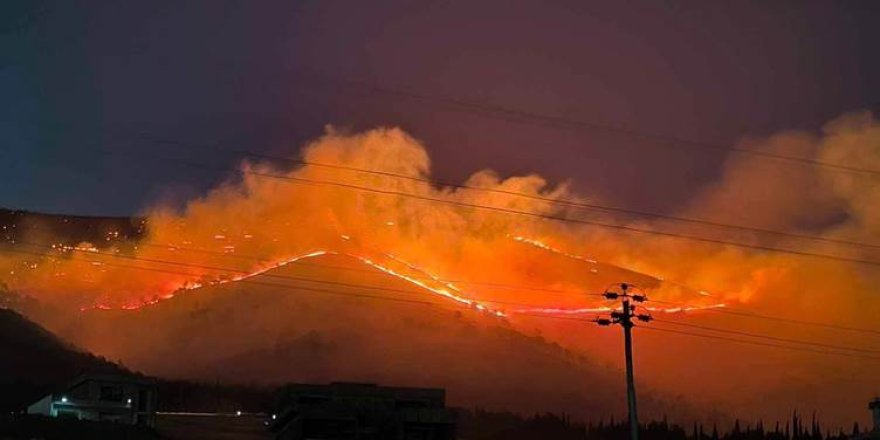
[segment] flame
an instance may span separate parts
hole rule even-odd
[[[570,258],[583,261],[588,263],[595,264],[599,263],[596,260],[579,255],[569,253],[538,240],[521,236],[513,236],[512,239],[516,241],[524,243]]]
[[[244,281],[299,261],[326,255],[344,255],[355,259],[386,274],[407,282],[429,292],[454,302],[497,317],[506,317],[505,313],[480,302],[464,296],[460,289],[448,283],[443,282],[438,276],[416,266],[390,254],[384,254],[392,262],[400,263],[407,269],[418,273],[421,277],[410,276],[385,264],[381,264],[365,256],[325,250],[320,250],[278,260],[247,273],[235,275],[228,278],[218,278],[202,282],[187,280],[183,281],[171,292],[155,294],[152,298],[119,306],[122,310],[135,310],[175,298],[178,292],[199,290],[206,287],[215,286]],[[115,308],[110,304],[98,303],[90,307],[82,307],[82,311],[91,309],[102,310],[111,310]],[[98,261],[91,261],[91,265],[103,265]],[[93,251],[85,249],[71,248],[70,250]],[[424,281],[427,277],[431,282]],[[351,237],[343,236],[346,240]]]
[[[590,314],[613,311],[611,307],[571,308],[545,308],[523,309],[515,311],[518,313],[536,313],[550,315],[569,315]],[[588,263],[595,265],[599,263],[596,260],[580,255],[564,251],[558,248],[539,240],[521,236],[510,237],[515,241],[528,244],[543,250],[572,259]],[[717,303],[719,304],[699,305],[693,305],[674,307],[659,307],[651,306],[642,308],[648,311],[666,313],[683,313],[716,309],[727,307],[725,303]],[[701,290],[696,293],[701,296],[711,296],[708,292]],[[664,281],[662,277],[647,275],[659,281]]]
[[[571,199],[567,186],[550,187],[544,179],[533,175],[502,179],[489,170],[476,173],[466,182],[469,186],[501,190],[503,194],[457,191],[422,181],[308,166],[281,171],[267,164],[243,164],[244,180],[239,184],[228,184],[189,204],[183,213],[160,207],[151,210],[145,222],[147,237],[132,241],[115,229],[101,236],[101,247],[91,243],[72,244],[53,238],[47,264],[10,265],[8,285],[47,300],[62,298],[90,307],[135,309],[174,298],[181,292],[250,279],[295,262],[324,255],[347,255],[382,273],[401,279],[429,294],[496,317],[504,317],[519,310],[539,313],[575,314],[605,307],[585,297],[550,298],[550,290],[580,291],[601,289],[578,275],[557,273],[556,256],[588,265],[587,275],[612,276],[621,267],[598,262],[609,246],[595,242],[596,257],[564,250],[572,243],[591,236],[584,231],[574,231],[560,225],[497,212],[463,208],[458,203],[513,209],[537,215],[557,215],[559,206],[509,195],[520,192],[540,199]],[[430,167],[424,147],[401,131],[391,129],[350,136],[330,134],[306,148],[305,157],[310,161],[376,169],[387,173],[423,176]],[[313,182],[339,182],[351,186],[410,194],[417,198],[375,194]],[[551,257],[525,255],[519,247],[507,245],[512,240],[547,252]],[[113,266],[114,254],[146,270],[143,274]],[[692,310],[705,306],[698,298],[679,298]],[[177,263],[173,271],[157,272],[156,268],[169,266],[163,262]],[[511,304],[510,310],[502,310],[492,304]],[[729,295],[723,295],[714,302],[726,302]],[[481,286],[469,280],[487,281]],[[377,165],[374,158],[382,157],[384,161]],[[307,178],[308,184],[296,185]]]
[[[180,293],[250,279],[295,262],[324,255],[346,255],[386,275],[395,277],[456,305],[500,317],[521,313],[573,315],[607,311],[608,305],[576,293],[604,288],[595,284],[604,277],[640,276],[651,283],[651,298],[678,303],[666,307],[654,302],[649,310],[664,313],[689,313],[752,301],[769,286],[792,277],[793,258],[678,241],[662,237],[639,236],[637,240],[595,228],[573,226],[543,220],[543,216],[567,216],[565,208],[546,201],[579,199],[566,185],[552,186],[536,174],[503,179],[490,170],[478,171],[465,182],[469,188],[483,188],[487,192],[439,187],[426,180],[431,165],[423,146],[398,129],[380,129],[356,135],[343,135],[332,132],[304,148],[306,162],[340,164],[353,169],[375,169],[384,175],[308,165],[287,170],[260,163],[242,164],[242,182],[222,185],[203,198],[192,201],[182,213],[162,206],[151,209],[144,224],[148,235],[135,241],[114,229],[99,236],[98,243],[71,244],[52,236],[46,258],[26,261],[7,257],[0,272],[9,286],[48,301],[61,300],[102,309],[116,307],[134,309],[174,298]],[[138,273],[113,267],[113,255],[133,258],[132,263],[152,271],[164,261],[184,264],[172,273]],[[535,256],[510,243],[528,245],[545,253]],[[573,251],[575,242],[589,245],[589,256]],[[478,206],[525,213],[521,216],[469,207]],[[559,258],[586,265],[586,271],[559,263]],[[551,297],[552,291],[572,294],[567,297]],[[491,304],[512,304],[508,311]],[[415,176],[404,180],[393,175]],[[693,290],[688,285],[708,287]]]
[[[7,235],[8,249],[27,249],[43,256],[0,253],[0,280],[11,289],[53,305],[52,310],[137,310],[187,295],[202,295],[207,287],[248,281],[295,263],[318,265],[322,256],[342,256],[358,263],[363,275],[350,276],[365,287],[378,276],[400,280],[441,304],[473,311],[475,317],[501,318],[524,333],[537,334],[561,345],[602,354],[603,347],[560,320],[517,320],[525,316],[558,316],[579,322],[617,306],[585,293],[601,293],[608,283],[639,278],[650,298],[644,309],[655,314],[691,314],[696,321],[711,316],[703,311],[742,308],[804,320],[831,321],[842,326],[872,322],[879,303],[874,288],[880,281],[876,273],[851,263],[642,234],[551,219],[588,219],[602,215],[602,224],[710,236],[762,246],[879,261],[876,250],[828,245],[823,242],[724,230],[658,219],[620,219],[554,202],[588,200],[566,184],[552,185],[536,174],[502,178],[490,169],[476,172],[463,183],[469,188],[447,187],[430,182],[431,164],[425,147],[398,129],[380,129],[353,135],[331,132],[302,149],[304,162],[343,165],[348,170],[307,165],[285,169],[268,163],[242,163],[240,176],[189,202],[183,210],[157,205],[146,210],[145,235],[136,239],[115,230],[92,237],[93,243],[70,243],[64,237]],[[732,158],[718,181],[700,190],[677,214],[802,234],[805,223],[819,237],[873,244],[880,228],[877,211],[880,187],[873,180],[808,168],[785,171]],[[694,392],[722,396],[737,394],[742,401],[772,392],[765,387],[771,368],[741,380],[765,381],[751,387],[717,380],[717,375],[743,376],[722,362],[735,360],[724,345],[703,344],[706,374],[685,357],[668,355],[677,340],[644,338],[639,352],[654,363],[644,374],[679,393],[682,375],[693,380]],[[784,134],[757,143],[752,149],[801,151],[827,163],[860,163],[880,170],[880,149],[863,147],[880,143],[880,125],[869,118],[855,117],[830,124],[819,134]],[[805,384],[824,379],[815,361],[769,353],[760,360]],[[773,321],[732,321],[731,314],[716,313],[710,325],[800,338],[800,327],[785,327]],[[25,247],[34,240],[48,248],[40,251]],[[811,335],[843,344],[839,336]],[[385,174],[357,172],[351,169],[372,169]],[[320,270],[329,280],[342,275]],[[856,394],[851,386],[837,398]],[[11,225],[3,225],[4,234],[12,234]],[[89,347],[100,352],[102,340]]]
[[[580,308],[532,308],[518,309],[513,311],[514,313],[523,314],[531,314],[562,315],[577,315],[588,314],[605,313],[613,311],[614,308],[602,306],[604,307]]]
[[[392,261],[401,263],[407,268],[418,273],[426,276],[432,282],[426,282],[424,278],[418,278],[396,271],[388,266],[380,264],[368,258],[360,256],[354,256],[358,260],[371,267],[420,287],[428,291],[457,303],[472,307],[477,310],[483,312],[499,317],[505,317],[505,313],[500,310],[496,310],[478,301],[465,297],[459,289],[452,285],[442,281],[439,277],[424,270],[416,266],[390,254],[386,254]]]
[[[719,304],[700,305],[664,308],[656,307],[652,307],[648,306],[644,307],[646,310],[650,311],[674,314],[675,313],[684,313],[696,311],[701,311],[717,309],[721,309],[727,307],[727,305],[723,303],[717,303]]]

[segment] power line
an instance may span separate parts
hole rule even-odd
[[[309,287],[275,283],[248,279],[242,279],[235,282],[278,288],[284,288],[309,291],[344,296],[350,296],[362,298],[367,298],[428,305],[437,307],[438,303],[422,300],[363,294],[352,292],[342,292],[334,290],[320,289]],[[185,272],[175,271],[165,269],[126,265],[101,262],[104,264],[113,267],[136,270],[141,270],[162,273],[185,275],[192,275]]]
[[[802,345],[806,345],[824,348],[828,348],[874,354],[880,354],[880,350],[865,349],[854,347],[836,345],[796,339],[778,337],[758,334],[736,330],[722,329],[714,327],[685,323],[677,321],[660,319],[654,318],[654,321],[673,325],[686,327],[715,332],[765,339],[779,342],[783,342]]]
[[[812,321],[797,320],[780,317],[760,315],[726,306],[722,308],[702,308],[698,311],[708,311],[797,324],[880,335],[880,330],[851,327]],[[490,282],[463,280],[441,279],[443,283],[463,284],[516,290],[544,292],[568,296],[602,296],[604,294],[581,291],[573,291],[497,283]],[[186,247],[168,244],[139,243],[138,246],[147,246],[211,254],[224,257],[266,262],[272,261],[264,258]],[[391,276],[386,273],[364,268],[359,268],[313,263],[298,260],[290,263],[291,264],[358,272],[386,276]],[[684,307],[690,307],[693,305],[681,303],[652,299],[652,302],[662,304]],[[438,281],[437,279],[429,276],[416,276],[408,275],[409,278]],[[512,305],[531,306],[538,306],[534,304],[517,304]],[[672,282],[666,279],[661,282]],[[485,302],[496,303],[494,300]],[[629,270],[624,268],[620,270]]]
[[[225,267],[203,265],[167,260],[144,258],[126,255],[96,251],[87,251],[74,249],[74,251],[94,255],[99,255],[149,263],[170,265],[191,268],[224,272],[230,272],[252,276],[253,272],[244,270]],[[331,285],[345,287],[351,287],[409,294],[415,293],[408,290],[334,281],[267,273],[261,273],[258,275],[271,278]],[[510,305],[524,307],[540,307],[540,304],[526,303],[498,300],[477,300],[465,298],[475,304],[486,303]],[[8,252],[44,257],[48,254],[15,250],[8,250]],[[95,260],[84,260],[82,261],[104,264],[108,263]],[[33,247],[49,248],[46,246],[21,243]],[[183,275],[193,276],[193,273],[179,273]],[[129,268],[138,268],[138,266],[132,266]]]
[[[700,309],[725,313],[730,313],[778,321],[795,323],[841,330],[845,330],[876,334],[880,334],[880,331],[860,328],[843,327],[825,323],[789,319],[755,314],[726,307],[722,308]],[[547,291],[572,296],[604,296],[604,294],[587,292],[573,292],[524,286],[519,286],[496,283],[471,282],[459,280],[452,280],[438,279],[426,276],[421,277],[408,275],[409,278],[438,281],[445,283],[451,283],[483,285],[519,290],[526,290]],[[76,250],[80,252],[151,262],[180,265],[209,270],[247,274],[252,273],[244,270],[203,265],[196,265],[168,260],[155,260],[112,253]],[[186,251],[207,253],[219,256],[265,262],[270,260],[250,256],[229,254],[210,250],[191,248],[165,244],[139,244],[143,246],[151,246],[161,248],[167,247]],[[298,260],[290,263],[299,265],[346,270],[385,276],[391,276],[384,272],[363,268],[358,268],[312,263]],[[295,277],[276,274],[263,274],[268,277],[355,287],[373,288],[375,287],[358,284],[317,280],[312,278]],[[484,300],[485,303],[512,305],[524,307],[541,307],[541,304],[535,304],[495,300]],[[652,302],[669,305],[688,307],[688,304],[651,299]],[[18,242],[33,247],[42,247],[47,249],[50,247],[33,243]],[[42,254],[19,251],[15,252],[38,256],[46,256]],[[412,293],[401,289],[384,288],[385,290]],[[529,316],[547,316],[557,318],[565,318],[548,315],[525,314]],[[518,311],[517,315],[525,315]],[[667,321],[657,320],[663,322],[675,322]]]
[[[426,280],[441,281],[448,284],[462,284],[516,290],[533,291],[566,295],[582,295],[601,296],[599,293],[594,293],[578,291],[571,291],[530,286],[514,285],[492,282],[455,279],[445,279],[439,280],[430,276],[408,276],[411,278],[422,280]],[[171,248],[190,252],[203,253],[224,257],[271,263],[272,259],[237,254],[233,254],[205,249],[192,248],[179,246],[170,244],[154,243],[138,243],[138,246],[154,247],[159,248]],[[298,265],[337,269],[341,270],[368,273],[377,275],[390,276],[383,272],[377,273],[376,271],[364,268],[359,268],[313,263],[298,260],[290,263]],[[620,268],[622,270],[628,269]]]
[[[880,266],[880,261],[876,261],[789,249],[785,249],[769,246],[750,244],[727,240],[709,238],[670,232],[654,230],[633,226],[607,223],[589,220],[569,218],[557,215],[544,214],[494,206],[489,206],[452,200],[446,200],[399,191],[378,189],[340,182],[312,179],[245,170],[236,170],[238,173],[280,180],[298,184],[317,186],[330,186],[371,193],[404,197],[422,201],[440,203],[465,208],[481,209],[508,214],[512,214],[535,218],[579,224],[653,235],[717,244],[734,246],[749,249],[803,256],[807,256],[874,266]],[[186,161],[157,158],[157,159],[197,168],[219,172],[218,168]]]
[[[381,86],[361,81],[337,78],[313,72],[301,72],[320,81],[341,84],[399,98],[430,103],[440,103],[453,107],[484,115],[513,117],[522,120],[546,124],[555,128],[561,127],[602,132],[621,135],[649,141],[655,145],[666,147],[713,150],[753,156],[803,165],[813,166],[876,177],[880,177],[880,170],[869,169],[764,151],[738,147],[731,147],[727,145],[653,133],[644,132],[620,126],[571,119],[563,117],[536,113],[523,110],[447,97],[434,96]]]
[[[733,309],[728,307],[720,308],[705,309],[703,310],[719,313],[772,321],[800,325],[810,326],[836,330],[855,332],[876,335],[880,335],[880,330],[838,325],[834,324],[772,316],[758,314],[738,309]],[[666,304],[682,306],[686,306],[685,304],[656,300],[651,301],[662,304]]]
[[[621,304],[620,311],[611,312],[611,318],[598,318],[594,321],[601,326],[619,325],[623,328],[626,374],[628,413],[631,440],[639,440],[639,427],[637,413],[637,401],[634,382],[634,377],[632,329],[635,325],[635,320],[648,322],[652,319],[650,315],[637,313],[637,304],[646,301],[646,296],[629,292],[629,284],[624,283],[620,284],[621,293],[607,291],[604,295],[609,300],[620,300]]]
[[[854,358],[865,359],[880,360],[880,356],[870,356],[852,353],[813,349],[805,347],[794,346],[750,340],[740,339],[714,335],[689,332],[652,326],[653,327],[638,327],[644,330],[678,334],[709,339],[720,340],[744,344],[778,348],[794,351],[800,351],[821,354],[841,356]]]
[[[530,286],[511,285],[499,283],[464,280],[439,279],[428,276],[407,275],[411,279],[440,281],[444,283],[465,284],[469,285],[493,287],[515,290],[534,291],[552,293],[567,296],[602,296],[604,294],[581,291],[571,291]],[[827,328],[831,329],[853,331],[880,335],[880,330],[875,330],[841,326],[832,324],[810,321],[796,320],[760,315],[725,306],[724,308],[702,308],[698,311],[710,311],[744,316]],[[233,254],[205,249],[193,248],[170,244],[154,243],[139,243],[138,246],[143,246],[161,248],[168,248],[190,252],[203,253],[224,257],[271,263],[270,259],[245,255]],[[387,273],[370,269],[314,263],[298,260],[290,263],[290,264],[357,272],[385,276],[391,276]],[[651,298],[652,302],[662,304],[683,307],[690,307],[693,305],[668,301],[658,300]],[[534,304],[514,304],[524,306],[538,306]],[[661,282],[672,282],[667,279]],[[44,254],[32,254],[39,256]]]
[[[385,291],[391,293],[400,293],[410,295],[423,296],[415,292],[399,289],[365,285],[353,283],[325,282],[323,280],[307,279],[302,279],[280,276],[275,276],[278,278],[293,280],[328,284],[341,285],[346,287]],[[112,263],[100,262],[104,265],[115,267],[137,270],[144,270],[165,273],[183,275],[192,275],[191,273],[155,268],[151,268],[139,266],[123,265]],[[581,322],[585,322],[585,319],[566,316],[559,316],[522,312],[516,312],[516,316],[527,316],[551,319],[569,320]],[[285,287],[299,289],[302,287],[285,284],[280,284],[266,283],[246,278],[235,282],[243,282],[274,287]],[[407,300],[407,302],[414,302],[437,306],[441,304],[428,301]],[[447,301],[442,304],[451,305],[471,309],[470,307],[466,307],[460,303]],[[391,299],[387,297],[375,296],[369,296],[370,298],[379,299]],[[507,303],[510,304],[524,306],[529,306],[529,304],[515,303]],[[494,303],[497,301],[482,300],[481,302],[488,303]],[[347,293],[332,291],[341,296]],[[322,292],[326,290],[307,289]],[[42,255],[44,254],[28,253],[34,255]],[[260,274],[266,277],[267,274]]]
[[[792,238],[852,246],[880,249],[880,244],[865,243],[849,240],[831,238],[756,227],[732,224],[696,218],[678,216],[606,205],[561,199],[557,199],[495,188],[487,188],[398,173],[367,169],[343,165],[322,163],[250,152],[245,150],[228,150],[208,145],[186,143],[172,140],[143,137],[142,139],[155,143],[206,149],[284,163],[365,173],[401,179],[438,186],[507,195],[563,206],[587,210],[595,210],[647,217],[700,225],[737,230],[747,232],[769,234]]]
[[[433,306],[439,306],[441,303],[412,299],[344,292],[260,281],[249,278],[245,278],[235,281],[243,283],[270,287],[292,289],[346,296],[403,302]],[[830,354],[871,359],[880,359],[880,357],[866,356],[822,350],[816,350],[805,347],[777,344],[765,343],[757,341],[743,340],[718,336],[692,333],[654,327],[638,327],[644,329],[648,329],[738,342],[803,351],[821,354]],[[83,260],[83,262],[96,262],[113,267],[191,276],[191,273],[166,269],[109,263],[95,260]],[[392,289],[348,283],[333,282],[329,284],[339,285],[350,288],[362,288],[393,293],[404,293],[410,295],[414,293],[398,289]],[[573,317],[523,313],[517,313],[516,315],[528,316],[547,319],[558,319],[591,323],[597,321]],[[323,280],[303,279],[276,275],[275,278],[288,279],[294,281],[323,283]],[[445,302],[441,304],[475,310],[474,308],[455,302]],[[6,250],[12,252],[44,257],[47,255],[24,251],[12,250]],[[178,262],[164,261],[165,264],[174,265]],[[835,349],[850,349],[850,347],[835,347]],[[89,251],[81,251],[91,254],[96,253]],[[260,274],[268,277],[271,274]],[[118,254],[105,254],[111,256]]]
[[[700,311],[708,311],[803,325],[880,335],[880,330],[876,330],[843,326],[825,323],[760,315],[724,306],[724,308],[712,308],[700,309]],[[443,279],[442,282],[447,283],[465,284],[517,290],[536,291],[559,294],[569,296],[603,296],[598,293],[569,291],[556,289],[551,289],[528,286],[520,286],[497,283],[463,280],[449,280]],[[265,262],[271,261],[269,259],[201,249],[191,248],[170,244],[139,243],[139,246],[150,246],[160,248],[172,248],[176,250],[205,253],[231,258],[244,259]],[[293,264],[367,273],[378,275],[388,276],[388,274],[368,269],[347,267],[313,263],[302,261],[294,261]],[[490,303],[516,305],[527,307],[537,307],[541,305],[533,304],[517,303],[498,301],[484,301]],[[692,305],[652,299],[652,302],[676,306],[689,307]],[[428,276],[408,276],[411,278],[423,280],[438,280]],[[216,270],[227,270],[225,269],[212,269]],[[662,282],[670,282],[668,279]],[[213,268],[201,267],[207,269]]]
[[[426,305],[436,307],[442,304],[428,301],[377,295],[371,295],[354,292],[345,292],[284,284],[266,282],[249,279],[238,280],[244,283],[269,287],[329,294],[343,296]],[[821,354],[829,354],[870,359],[880,359],[880,357],[858,355],[822,350],[805,349],[801,347],[773,344],[693,333],[650,327],[638,327],[656,330],[689,335],[758,345],[775,347]],[[588,320],[580,318],[522,313],[516,313],[520,315],[549,319],[559,319],[591,323],[596,320]],[[187,275],[187,273],[162,269],[103,263],[112,266],[131,269]],[[458,303],[446,302],[442,305],[449,305],[474,310]],[[375,288],[391,293],[396,292],[413,293],[394,289]],[[353,284],[349,287],[374,289],[374,286],[361,286]],[[828,345],[829,348],[851,350],[853,348]]]
[[[743,312],[737,312],[728,308],[722,309],[714,308],[704,310],[763,319],[770,319],[783,322],[841,330],[852,331],[875,334],[880,334],[880,331],[874,330],[842,326],[830,324],[784,318],[763,316],[755,314]],[[496,284],[496,287],[500,287],[525,290],[534,290],[565,294],[579,294],[596,295],[591,293],[583,293],[562,291],[551,289],[543,289],[531,287],[502,285]],[[492,285],[492,283],[483,283],[460,280],[458,281],[446,281],[468,284],[479,284]],[[832,259],[840,259],[842,258],[821,254],[807,254],[808,255]],[[878,265],[880,262],[874,262],[859,260],[856,261],[872,265]],[[654,302],[678,305],[684,304],[655,300]],[[198,167],[199,168],[207,168],[198,164],[184,163],[184,164]],[[779,252],[792,252],[787,250],[772,249]],[[269,177],[282,178],[287,176],[275,176],[273,175]],[[493,207],[483,207],[489,209],[496,209]],[[436,200],[440,202],[446,202],[442,200]],[[367,188],[361,188],[365,190],[370,190]],[[848,258],[843,261],[849,261]],[[302,264],[310,264],[308,263],[299,263]]]

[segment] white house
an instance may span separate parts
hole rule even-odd
[[[154,427],[157,402],[156,384],[150,379],[129,375],[107,374],[87,374],[79,377],[59,391],[45,396],[28,407],[26,413],[43,415],[51,417],[69,417],[82,420],[108,421]]]

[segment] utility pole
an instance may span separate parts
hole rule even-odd
[[[652,318],[647,314],[636,314],[637,308],[634,303],[641,303],[647,300],[646,295],[633,294],[629,293],[630,286],[624,282],[619,285],[621,292],[606,291],[603,295],[606,299],[613,300],[620,299],[622,306],[620,310],[611,312],[611,318],[601,318],[594,320],[598,325],[607,326],[614,324],[620,325],[623,329],[625,354],[628,410],[631,440],[639,440],[639,430],[633,366],[632,343],[632,329],[635,325],[634,320],[649,322]]]

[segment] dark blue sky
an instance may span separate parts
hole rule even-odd
[[[720,143],[789,128],[818,129],[822,123],[846,111],[880,108],[880,3],[871,1],[804,2],[798,1],[681,2],[481,1],[474,2],[350,1],[151,1],[147,2],[6,0],[0,6],[0,143],[0,207],[89,214],[129,214],[156,200],[180,201],[203,192],[225,175],[199,172],[164,162],[107,151],[136,151],[232,166],[236,159],[181,146],[175,151],[147,139],[155,138],[292,156],[303,142],[320,134],[327,123],[358,130],[378,125],[400,125],[428,144],[439,177],[458,180],[478,169],[492,167],[504,173],[538,172],[554,179],[573,178],[579,190],[607,197],[618,204],[645,209],[668,209],[688,198],[694,188],[717,177],[724,153],[656,148],[639,139],[570,130],[464,112],[433,103],[413,101],[314,80],[314,75],[349,79],[428,95],[452,97],[648,132]]]

